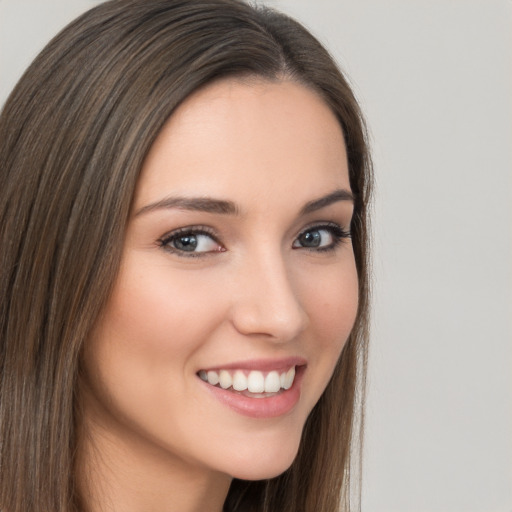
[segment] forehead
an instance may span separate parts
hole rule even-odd
[[[191,95],[175,112],[165,125],[151,149],[143,167],[134,205],[139,207],[163,194],[200,195],[252,201],[259,201],[275,192],[278,196],[285,192],[305,201],[312,196],[318,196],[337,188],[349,189],[347,160],[342,130],[334,114],[319,95],[304,86],[292,81],[266,81],[261,79],[246,81],[229,79],[213,83]]]

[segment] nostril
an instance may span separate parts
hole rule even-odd
[[[232,316],[232,321],[236,330],[242,334],[247,335],[256,335],[269,337],[281,341],[285,342],[294,338],[306,328],[309,322],[308,317],[304,310],[298,304],[291,307],[289,305],[285,308],[278,305],[273,306],[270,302],[262,306],[254,304],[253,306],[239,304],[234,310]]]

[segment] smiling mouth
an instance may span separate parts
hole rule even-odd
[[[197,374],[203,381],[215,387],[241,394],[253,398],[265,398],[273,396],[290,389],[293,385],[296,371],[295,366],[294,366],[283,372],[274,371],[265,372],[256,370],[248,371],[239,369],[235,370],[220,369],[218,370],[202,370]]]

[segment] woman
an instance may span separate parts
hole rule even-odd
[[[349,487],[357,475],[368,322],[367,208],[371,183],[370,164],[362,118],[350,88],[323,47],[299,24],[280,14],[232,0],[114,0],[93,8],[61,32],[40,54],[9,97],[0,119],[0,188],[1,262],[0,507],[3,512],[131,510],[326,511],[349,510]]]

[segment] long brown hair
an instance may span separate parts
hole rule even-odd
[[[363,119],[349,85],[325,49],[300,24],[270,9],[252,7],[238,0],[113,0],[96,7],[77,19],[51,41],[25,73],[4,106],[0,120],[0,509],[4,512],[63,512],[83,510],[76,488],[74,463],[78,439],[79,407],[78,381],[81,349],[108,298],[117,275],[125,228],[142,162],[163,125],[179,104],[197,89],[214,80],[232,76],[258,76],[271,80],[292,79],[319,93],[339,119],[347,147],[350,181],[355,201],[352,235],[359,280],[359,308],[356,323],[325,393],[308,418],[297,457],[291,468],[275,479],[257,482],[233,481],[225,506],[226,511],[337,512],[341,501],[347,511],[355,457],[360,456],[360,431],[367,351],[368,301],[368,204],[371,186],[371,168]]]

